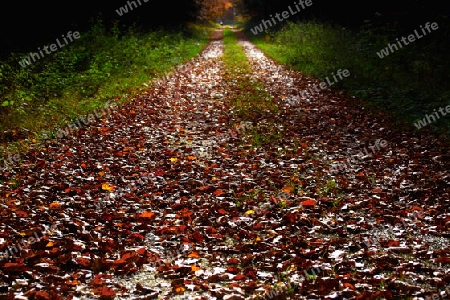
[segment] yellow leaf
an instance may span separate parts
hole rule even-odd
[[[287,185],[282,188],[282,192],[287,193],[291,193],[293,191],[293,187],[291,185]]]
[[[102,189],[105,190],[110,191],[114,190],[114,186],[112,185],[110,185],[106,183],[102,184]]]
[[[26,234],[25,232],[21,232],[20,234],[22,237],[27,235]]]
[[[257,242],[261,241],[261,239],[258,235],[255,239],[256,243]]]
[[[249,210],[244,214],[251,215],[249,214],[254,214],[255,213],[254,210]]]
[[[197,265],[192,265],[191,267],[192,271],[196,271],[201,270],[201,268],[196,266]]]
[[[198,252],[194,251],[188,255],[188,257],[195,258],[200,258],[200,256]]]
[[[178,159],[174,157],[169,159],[171,160],[169,161],[173,162],[177,162]]]
[[[51,242],[47,242],[49,243],[45,246],[47,247],[51,247],[55,244],[54,243],[50,241]]]

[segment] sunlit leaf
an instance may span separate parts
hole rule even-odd
[[[220,190],[216,190],[213,194],[215,196],[219,196],[225,193],[223,191],[219,189]]]
[[[55,202],[51,202],[53,203],[50,203],[49,208],[52,209],[61,209],[61,207],[62,207],[60,203]]]
[[[191,269],[193,272],[200,270],[201,270],[201,268],[196,266],[197,265],[193,265],[192,264]]]
[[[114,186],[107,183],[103,183],[102,185],[102,189],[107,191],[111,191],[114,190]]]
[[[155,214],[154,212],[146,211],[148,212],[144,212],[139,215],[142,218],[152,218],[156,215]]]
[[[219,209],[218,212],[223,215],[225,215],[229,213],[227,211],[223,209]]]
[[[289,185],[285,185],[282,189],[281,191],[285,193],[289,193],[293,192],[294,188],[293,186]]]
[[[200,256],[198,252],[196,251],[191,252],[188,256],[188,257],[195,258],[200,258]]]
[[[308,200],[302,201],[302,206],[315,206],[317,203],[317,201],[310,199],[312,200]]]

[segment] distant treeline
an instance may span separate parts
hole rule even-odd
[[[293,19],[305,21],[313,19],[317,20],[337,23],[346,26],[357,27],[368,22],[389,23],[401,23],[406,27],[415,26],[419,23],[431,21],[437,17],[449,16],[449,10],[446,3],[438,0],[380,0],[354,1],[312,0],[313,5],[306,10],[294,16]],[[242,0],[240,6],[241,10],[245,10],[248,16],[256,22],[257,21],[267,17],[271,14],[284,11],[289,6],[304,0]]]
[[[22,1],[12,1],[2,4],[1,10],[4,16],[0,19],[0,33],[1,39],[0,56],[13,52],[26,52],[33,51],[44,43],[54,40],[64,33],[77,30],[81,33],[91,27],[88,20],[101,18],[107,26],[112,26],[118,22],[124,27],[131,25],[137,25],[145,29],[149,29],[173,26],[179,26],[195,20],[200,11],[199,4],[203,2],[198,0],[150,1],[144,4],[145,0],[115,0],[102,3],[91,1],[84,3],[72,1],[66,1],[52,2],[24,0]],[[337,23],[347,26],[360,26],[366,22],[391,23],[401,23],[408,28],[415,28],[418,23],[433,22],[439,17],[448,17],[450,12],[445,1],[435,0],[380,0],[358,1],[312,0],[313,5],[301,13],[295,15],[292,20],[309,20],[313,19]],[[282,12],[289,6],[304,0],[230,0],[235,8],[236,13],[245,15],[255,22],[267,17],[271,14]],[[115,11],[127,5],[137,7],[125,14],[120,15]],[[223,0],[206,0],[204,1],[219,3]]]

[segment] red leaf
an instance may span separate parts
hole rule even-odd
[[[155,213],[151,212],[147,211],[149,212],[144,212],[139,215],[139,217],[143,218],[147,218],[150,219],[154,217]]]
[[[297,223],[296,222],[296,220],[297,214],[293,213],[286,213],[285,217],[288,219],[291,224]],[[312,201],[316,202],[313,200],[312,200]]]
[[[20,217],[26,217],[24,218],[28,217],[28,213],[24,211],[17,211],[16,214]]]
[[[227,272],[234,274],[240,273],[238,272],[241,270],[238,270],[240,269],[234,266],[230,266],[227,268]]]
[[[343,283],[343,286],[346,288],[348,288],[352,290],[355,290],[355,288],[352,284],[348,283]]]
[[[217,190],[212,194],[215,196],[219,196],[225,193],[221,190]]]
[[[312,200],[307,200],[302,202],[302,205],[305,206],[315,206],[317,203],[317,201],[310,199]]]
[[[89,268],[91,265],[91,260],[86,258],[85,258],[80,257],[76,259],[76,262],[80,265],[86,268]]]
[[[450,262],[450,257],[446,257],[445,256],[437,258],[433,261],[438,263],[449,264]]]
[[[227,211],[223,209],[219,209],[218,212],[223,215],[225,215],[229,213]]]
[[[145,248],[141,248],[135,251],[140,255],[146,255],[147,251]]]
[[[104,275],[100,274],[96,274],[94,278],[90,283],[91,286],[102,286],[106,284],[106,282],[102,276]]]
[[[182,213],[182,217],[187,218],[189,218],[193,213],[192,211],[188,211],[186,208]]]
[[[253,226],[254,231],[255,230],[263,229],[264,227],[264,225],[260,222],[256,224]]]
[[[247,277],[241,274],[239,274],[235,276],[234,275],[233,280],[245,280]]]
[[[195,232],[192,234],[192,238],[196,241],[199,242],[203,242],[204,240],[203,234],[202,236],[199,232]]]
[[[398,247],[400,246],[400,242],[395,240],[390,240],[388,243],[388,247]]]
[[[239,259],[235,258],[231,258],[226,262],[229,264],[235,264],[239,263]]]
[[[126,261],[128,261],[136,257],[136,252],[128,252],[124,254],[124,255],[120,258]]]
[[[101,298],[104,299],[113,299],[115,297],[116,293],[112,288],[107,287],[103,287],[101,290]]]
[[[51,300],[51,298],[49,294],[47,292],[43,291],[36,291],[34,294],[34,295],[33,299],[46,300]]]
[[[22,269],[24,265],[20,263],[5,263],[2,268],[3,270],[8,271],[18,271]]]
[[[166,174],[166,172],[162,170],[158,170],[154,172],[154,176],[162,176]]]

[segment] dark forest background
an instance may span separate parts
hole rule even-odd
[[[182,25],[195,20],[196,5],[194,1],[153,1],[145,2],[141,0],[141,5],[136,8],[120,17],[115,10],[126,5],[127,1],[121,1],[109,1],[105,3],[99,3],[95,1],[84,3],[69,1],[50,2],[38,1],[20,1],[3,5],[0,31],[2,42],[2,53],[35,51],[38,47],[51,42],[69,31],[78,31],[82,33],[90,28],[90,23],[95,20],[102,20],[105,26],[109,27],[118,22],[123,28],[130,25],[136,25],[145,30],[164,27],[172,27]]]
[[[145,2],[141,0],[141,6],[122,16],[116,14],[116,9],[127,4],[126,0],[103,3],[92,1],[85,3],[66,1],[53,2],[41,1],[19,1],[2,4],[2,16],[0,20],[0,31],[2,43],[1,51],[3,55],[12,52],[21,52],[34,51],[43,44],[51,42],[62,34],[77,30],[81,33],[89,28],[89,21],[93,19],[102,19],[106,26],[110,26],[115,22],[119,22],[124,27],[134,24],[140,26],[145,30],[158,27],[179,26],[196,20],[199,12],[199,6],[195,0]],[[403,0],[349,1],[313,0],[313,5],[291,19],[318,19],[334,22],[348,26],[360,26],[369,20],[383,24],[391,22],[399,22],[407,29],[413,27],[422,22],[433,21],[437,18],[447,18],[449,14],[445,1]],[[268,16],[272,13],[282,11],[295,2],[291,0],[243,0],[234,2],[237,11],[256,21]]]

